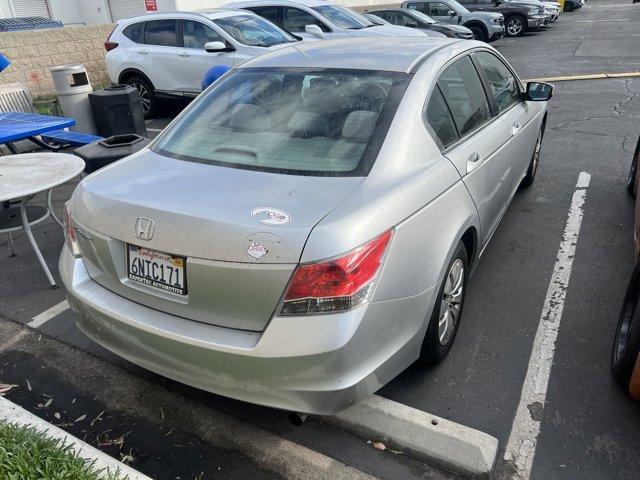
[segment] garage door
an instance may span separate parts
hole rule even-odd
[[[34,16],[50,18],[50,14],[46,0],[11,0],[11,6],[14,17],[30,17]]]
[[[145,13],[144,0],[108,0],[108,3],[111,16],[113,22],[121,19],[140,15]]]

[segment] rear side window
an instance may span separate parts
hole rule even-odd
[[[173,126],[163,132],[152,148],[156,153],[181,160],[204,164],[299,175],[334,176],[365,176],[374,163],[410,78],[409,74],[362,70],[322,69],[318,70],[298,69],[241,68],[224,77],[198,99]]]
[[[432,94],[427,106],[425,118],[429,127],[435,135],[441,149],[447,148],[458,140],[458,134],[452,116],[439,88],[436,86]]]
[[[489,120],[491,116],[488,101],[478,74],[470,58],[466,56],[455,62],[444,71],[437,83],[447,103],[452,114],[459,133],[462,136],[478,128]]]
[[[177,21],[172,19],[165,20],[161,20],[147,21],[146,24],[144,36],[144,43],[149,45],[166,46],[174,47],[178,46],[176,30],[177,32]]]
[[[268,20],[277,25],[281,25],[279,11],[281,7],[275,6],[262,6],[260,7],[247,7],[246,9],[253,12],[258,15]]]
[[[123,35],[135,43],[142,44],[144,27],[144,22],[140,22],[138,23],[132,24],[126,27],[123,31]]]
[[[479,52],[474,55],[478,64],[489,84],[492,95],[496,102],[499,113],[514,104],[519,102],[521,98],[517,80],[508,68],[499,58],[492,54],[487,52]]]

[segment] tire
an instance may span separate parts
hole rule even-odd
[[[154,117],[158,110],[158,101],[153,87],[150,82],[140,76],[134,75],[127,78],[124,83],[132,86],[136,88],[140,96],[144,118],[147,119]]]
[[[474,39],[480,41],[484,42],[488,42],[488,34],[485,28],[482,26],[478,24],[472,24],[468,25],[464,25],[471,30],[474,36]]]
[[[566,1],[564,5],[564,12],[571,12],[575,10],[575,7],[572,1]]]
[[[430,317],[425,337],[421,349],[419,361],[427,365],[435,365],[442,361],[449,352],[454,341],[462,317],[468,279],[468,254],[463,243],[459,241],[454,254],[447,267],[447,273],[438,292],[435,305]],[[442,320],[448,317],[448,321]]]
[[[538,134],[534,148],[534,150],[530,164],[526,174],[522,180],[519,187],[521,189],[527,188],[534,182],[538,169],[539,165],[539,161],[542,144],[544,133],[544,124],[543,124]]]
[[[509,37],[514,37],[521,36],[525,32],[527,27],[527,23],[526,18],[520,15],[513,15],[505,19],[505,35]]]
[[[611,359],[611,370],[614,377],[624,390],[628,392],[636,360],[640,351],[640,308],[638,308],[638,302],[640,294],[640,263],[638,263],[634,271],[626,292],[620,313],[612,348]]]
[[[639,138],[631,164],[628,176],[627,183],[627,191],[631,196],[636,197],[637,187],[636,181],[637,175],[638,162],[640,158],[640,138]]]

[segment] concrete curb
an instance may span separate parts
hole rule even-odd
[[[347,430],[366,440],[385,442],[386,446],[393,448],[420,459],[430,464],[469,478],[484,479],[491,479],[498,452],[498,440],[485,433],[435,416],[413,408],[378,396],[372,395],[350,408],[332,417],[322,417],[320,420]]]
[[[103,474],[119,472],[123,478],[128,476],[129,480],[153,480],[146,476],[77,438],[67,433],[61,429],[43,420],[5,398],[0,395],[0,421],[3,421],[23,426],[30,426],[40,432],[46,433],[49,437],[60,440],[71,447],[79,456],[89,462],[93,462],[94,467],[98,470],[104,470]]]

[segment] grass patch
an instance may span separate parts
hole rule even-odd
[[[31,427],[20,426],[0,422],[0,479],[11,480],[127,480],[116,473],[112,474],[97,469],[89,462],[79,457],[70,447],[59,440],[50,438],[46,434],[38,432]]]

